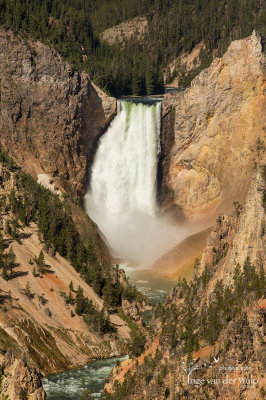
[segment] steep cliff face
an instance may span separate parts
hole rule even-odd
[[[260,171],[253,178],[244,204],[235,203],[235,211],[230,215],[221,215],[217,218],[217,222],[208,238],[208,242],[203,254],[199,270],[201,272],[209,266],[214,266],[215,272],[215,277],[210,281],[209,288],[210,293],[218,279],[221,279],[226,286],[232,284],[232,278],[236,264],[243,265],[246,259],[249,258],[250,262],[258,268],[261,265],[265,265],[266,244],[265,229],[265,215],[261,199],[265,184],[263,180]]]
[[[192,82],[191,87],[181,93],[170,93],[165,95],[162,104],[162,141],[161,174],[159,193],[159,200],[166,209],[171,209],[178,218],[193,221],[205,221],[222,209],[226,212],[234,201],[243,199],[247,191],[256,159],[257,143],[258,138],[263,139],[266,127],[265,122],[266,97],[265,84],[266,57],[262,50],[262,45],[260,36],[253,32],[252,36],[232,43],[225,54],[221,59],[216,58],[208,69],[201,72]]]
[[[82,304],[91,304],[90,317],[96,316],[98,323],[102,323],[101,311],[104,308],[104,301],[89,284],[88,280],[84,277],[85,272],[77,271],[66,257],[60,256],[59,251],[46,247],[38,223],[31,221],[25,224],[16,214],[10,203],[11,199],[15,199],[16,207],[21,208],[26,201],[25,190],[21,181],[26,178],[26,174],[13,165],[13,169],[6,162],[0,162],[0,354],[11,348],[18,358],[24,353],[30,361],[30,365],[40,369],[42,373],[49,373],[86,364],[91,359],[111,357],[122,354],[126,351],[129,338],[129,329],[124,321],[120,318],[115,310],[110,314],[106,311],[102,311],[109,318],[115,329],[111,332],[106,329],[102,330],[96,320],[92,324],[83,311],[77,311],[78,296],[83,298]],[[92,226],[87,223],[85,214],[77,206],[73,206],[72,213],[69,207],[69,213],[78,218],[77,225],[82,227],[81,237],[86,236],[86,240],[90,241],[90,249],[96,249],[95,253],[91,252],[87,267],[97,275],[101,274],[101,268],[107,268],[110,283],[119,281],[122,286],[128,287],[124,272],[110,267],[105,263],[106,257],[99,246],[95,242],[97,238]],[[42,251],[44,258],[42,265],[42,273],[37,261]],[[18,370],[18,364],[12,361],[10,374]],[[49,191],[46,200],[46,208],[51,200]],[[16,225],[16,235],[9,227]],[[55,212],[52,221],[58,220]],[[0,157],[2,161],[5,153],[1,152]],[[62,207],[68,207],[66,203],[62,201]],[[42,397],[33,397],[32,400],[38,400]],[[67,234],[63,238],[67,242]]]
[[[82,72],[76,72],[50,47],[39,42],[26,42],[18,37],[14,37],[12,33],[0,31],[0,140],[4,146],[28,172],[34,175],[45,172],[56,179],[57,183],[70,193],[77,196],[81,200],[85,192],[87,175],[92,159],[97,140],[116,112],[116,100],[108,96],[104,93],[91,82],[88,75]]]
[[[214,61],[209,69],[202,72],[184,93],[166,95],[163,101],[162,142],[162,156],[160,162],[160,202],[181,219],[205,221],[215,215],[220,209],[232,208],[231,214],[220,213],[210,234],[200,262],[195,262],[193,279],[188,283],[180,278],[163,305],[158,305],[154,312],[144,353],[138,358],[127,360],[114,370],[106,388],[110,399],[118,400],[125,396],[129,399],[155,400],[198,399],[262,399],[265,395],[265,377],[263,373],[265,337],[264,326],[266,305],[264,296],[266,255],[265,214],[266,176],[264,139],[265,135],[265,57],[259,36],[254,33],[251,37],[232,43],[224,57]]]
[[[46,400],[46,395],[42,387],[42,382],[41,380],[42,376],[39,371],[34,368],[30,368],[27,361],[25,357],[16,358],[10,350],[4,356],[0,356],[0,358],[2,369],[2,376],[0,389],[0,393],[3,397],[5,395],[9,397],[6,399],[19,400],[22,398],[26,398],[30,400]]]
[[[138,359],[126,360],[113,371],[110,381],[106,387],[110,399],[117,400],[122,398],[147,400],[205,399],[263,399],[265,394],[265,374],[263,374],[265,337],[264,327],[266,302],[263,296],[265,285],[266,246],[265,217],[266,170],[259,167],[253,176],[251,185],[243,205],[235,204],[235,211],[230,215],[220,215],[215,226],[208,239],[208,243],[203,255],[201,264],[196,266],[194,277],[190,284],[180,281],[173,289],[163,306],[157,306],[152,323],[153,332],[148,339],[146,351]],[[256,160],[260,163],[263,155]]]

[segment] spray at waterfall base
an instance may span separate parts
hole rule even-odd
[[[149,104],[137,103],[130,101],[118,100],[117,106],[118,112],[107,131],[100,140],[93,165],[89,189],[85,197],[85,205],[88,215],[95,221],[106,240],[112,255],[126,262],[136,265],[150,265],[162,255],[173,247],[190,233],[188,228],[178,227],[172,223],[169,218],[162,216],[156,202],[157,192],[157,167],[160,148],[161,103],[157,101]]]

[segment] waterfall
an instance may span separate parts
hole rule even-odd
[[[118,111],[117,115],[100,141],[92,168],[90,187],[85,197],[85,207],[88,214],[97,224],[105,237],[113,255],[131,263],[144,264],[150,263],[176,243],[176,228],[160,216],[156,201],[156,188],[157,162],[160,149],[160,133],[161,103],[145,104],[128,101],[118,101],[117,107]]]

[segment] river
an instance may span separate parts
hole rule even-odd
[[[126,357],[120,358],[112,358],[104,360],[99,360],[91,362],[86,367],[74,369],[51,375],[43,381],[44,390],[46,391],[48,400],[78,400],[82,398],[82,394],[84,391],[83,387],[90,390],[91,394],[95,399],[99,399],[103,390],[106,381],[112,369],[116,366],[117,362],[124,360]]]
[[[112,369],[116,366],[117,362],[125,359],[126,357],[121,358],[112,358],[103,360],[99,360],[91,362],[85,367],[70,370],[55,374],[50,375],[47,379],[43,380],[43,385],[46,392],[48,400],[77,400],[81,399],[84,383],[86,388],[90,390],[93,397],[94,398],[99,400],[106,381]],[[149,270],[137,270],[129,269],[127,272],[131,283],[137,287],[140,291],[148,297],[153,304],[164,301],[165,298],[173,285],[172,281],[155,276],[151,276]]]
[[[185,236],[186,232],[162,215],[157,204],[157,166],[160,148],[161,98],[131,98],[118,100],[117,105],[118,112],[107,131],[100,140],[93,165],[90,183],[85,199],[85,208],[90,217],[97,223],[105,238],[111,254],[117,259],[123,261],[121,265],[132,283],[154,303],[163,301],[174,284],[170,281],[152,274],[152,270],[148,267],[163,254],[170,249]],[[86,367],[51,375],[44,382],[44,388],[47,392],[48,400],[68,400],[81,399],[82,385],[91,390],[93,397],[99,399],[106,380],[118,360],[116,358],[89,363]]]

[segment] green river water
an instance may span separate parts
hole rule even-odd
[[[47,379],[43,380],[43,385],[46,392],[48,400],[80,400],[83,392],[83,385],[82,381],[84,380],[86,389],[90,390],[91,394],[94,399],[100,399],[106,380],[118,361],[125,359],[126,357],[121,358],[112,358],[104,360],[99,360],[91,362],[85,367],[74,369],[51,375]],[[162,302],[163,301],[173,285],[173,283],[162,278],[150,277],[148,271],[128,271],[127,274],[130,278],[130,282],[135,285],[138,289],[148,297],[152,303]]]
[[[110,359],[93,361],[83,368],[74,369],[51,375],[43,381],[43,386],[47,394],[48,400],[77,400],[81,399],[83,391],[84,382],[86,389],[89,389],[93,398],[99,399],[103,390],[107,378],[117,362],[126,359],[125,358],[112,358]]]
[[[122,239],[126,241],[126,249],[132,238],[129,233],[133,234],[134,249],[137,245],[137,253],[141,260],[145,258],[142,253],[158,251],[162,241],[169,237],[162,222],[158,223],[155,211],[156,174],[153,170],[156,166],[158,153],[158,134],[159,124],[157,120],[160,115],[160,109],[157,104],[161,98],[131,98],[117,103],[122,110],[111,126],[107,136],[105,136],[107,142],[102,142],[99,147],[106,150],[103,157],[99,156],[94,163],[97,184],[95,190],[89,193],[88,199],[99,194],[101,200],[97,199],[96,205],[100,205],[100,221],[97,221],[97,213],[93,216],[89,214],[102,230],[110,245],[114,250],[117,243],[109,242],[115,238],[114,233],[120,232],[119,245],[123,249]],[[94,361],[84,367],[51,375],[43,381],[44,388],[47,394],[48,400],[80,400],[83,390],[82,385],[89,389],[94,399],[100,399],[107,378],[119,359],[113,358],[111,359]],[[151,303],[163,302],[174,283],[153,274],[151,269],[130,268],[125,266],[126,274],[129,278],[131,283],[150,299]],[[125,223],[125,234],[123,239],[123,231],[119,224],[109,237],[104,224],[109,215],[103,218],[103,207],[106,196],[105,191],[102,199],[102,187],[106,188],[112,206],[107,207],[108,212],[120,204],[119,212],[123,214],[119,220],[124,221],[124,202],[129,198],[134,198],[143,213],[139,214],[133,213],[135,205],[133,206],[131,219],[136,218],[129,224]],[[122,171],[120,164],[114,169],[114,159],[119,161],[121,150],[117,143],[119,143],[121,132],[125,132],[124,139],[130,136],[127,141],[122,140],[123,148],[127,155],[126,159],[122,158],[124,165]],[[101,168],[106,166],[109,154],[111,154],[110,169],[104,168],[104,175]],[[97,173],[97,159],[101,164],[99,179]],[[130,260],[130,256],[118,253],[120,258]],[[136,171],[144,170],[145,181]],[[90,212],[94,209],[94,203],[87,205]],[[136,174],[132,177],[130,172],[135,165]],[[120,176],[127,166],[129,174]],[[150,214],[145,215],[147,204],[151,210]],[[132,231],[128,228],[132,223],[137,226]],[[111,150],[105,148],[111,139]],[[159,236],[154,239],[153,232],[159,232]],[[129,246],[130,252],[134,251],[134,259],[136,251]],[[144,314],[143,318],[147,321],[149,316]],[[126,118],[124,122],[123,108],[126,113]],[[103,182],[98,180],[104,177],[107,179]],[[109,174],[114,170],[114,177],[111,173],[112,182]],[[108,221],[107,228],[113,225]],[[98,194],[99,181],[101,190]],[[121,190],[121,182],[125,183]],[[144,106],[135,106],[139,103]],[[128,181],[128,176],[133,179]],[[131,137],[129,131],[131,127]],[[129,205],[133,202],[129,201]]]

